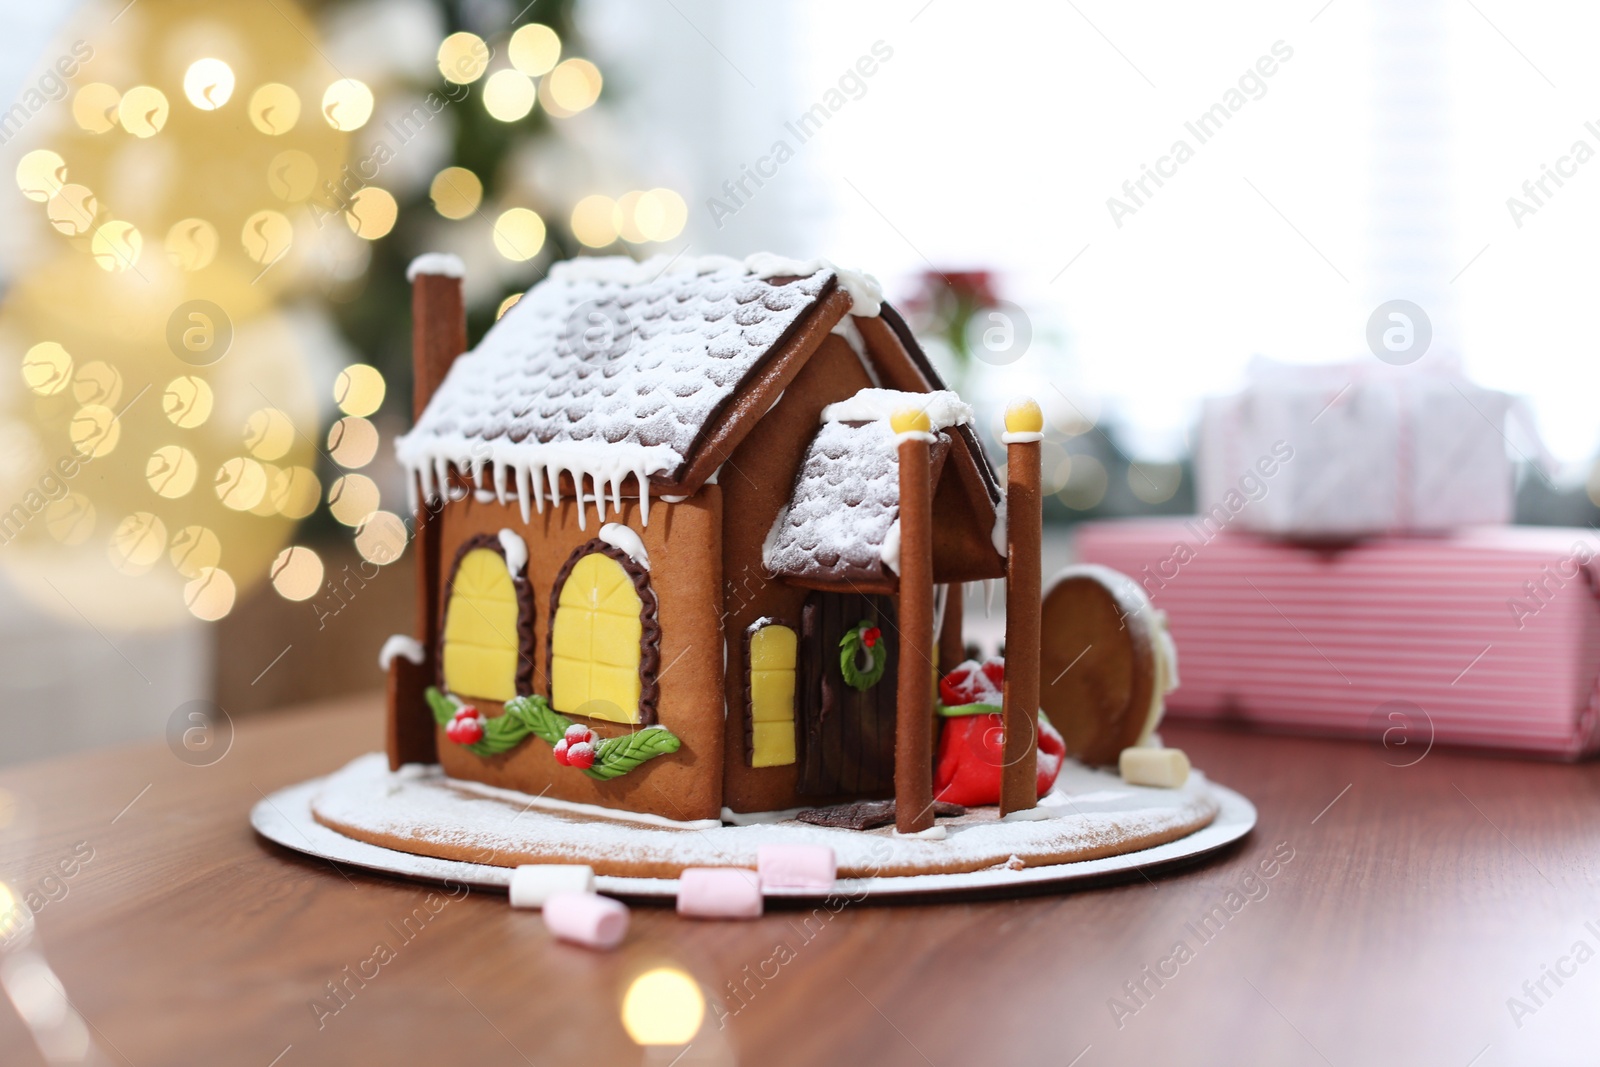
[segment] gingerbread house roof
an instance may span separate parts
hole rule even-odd
[[[899,436],[890,427],[890,416],[901,407],[915,407],[927,413],[935,437],[930,452],[932,480],[937,484],[956,429],[972,424],[972,409],[949,390],[924,393],[866,388],[849,399],[824,408],[821,425],[807,447],[788,505],[778,515],[763,547],[763,561],[772,574],[811,585],[880,585],[893,582],[899,569]]]
[[[740,260],[717,256],[636,262],[625,257],[587,257],[556,264],[488,333],[476,349],[457,358],[410,433],[397,441],[397,453],[430,498],[443,487],[451,467],[480,485],[487,470],[497,492],[543,508],[545,498],[559,499],[563,473],[579,491],[620,499],[624,479],[635,478],[634,494],[650,482],[660,491],[691,492],[715,466],[691,478],[691,464],[723,423],[740,414],[736,398],[750,383],[773,371],[804,326],[826,332],[846,314],[878,315],[881,296],[875,281],[819,260],[797,261],[764,254]]]

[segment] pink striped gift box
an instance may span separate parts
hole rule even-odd
[[[1211,528],[1191,518],[1088,523],[1078,528],[1078,558],[1122,571],[1140,582],[1167,617],[1179,654],[1180,687],[1167,699],[1172,717],[1238,722],[1305,733],[1378,738],[1411,744],[1468,745],[1576,759],[1600,749],[1600,535],[1590,528],[1482,527],[1434,537],[1381,537],[1338,546],[1295,543]]]

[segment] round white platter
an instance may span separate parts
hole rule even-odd
[[[990,894],[1068,887],[1076,883],[1113,881],[1167,866],[1193,862],[1244,837],[1256,825],[1256,810],[1248,799],[1223,785],[1201,779],[1219,807],[1212,823],[1179,839],[1145,849],[1098,859],[1016,869],[999,867],[970,872],[839,879],[829,894],[801,889],[768,889],[768,897],[816,898],[833,895],[867,898],[901,898],[980,891]],[[473,887],[505,891],[510,883],[512,868],[419,856],[352,839],[317,822],[312,812],[313,800],[338,776],[381,757],[373,754],[326,778],[314,779],[281,789],[254,805],[250,822],[259,834],[281,846],[336,863],[413,879],[466,884]],[[598,891],[616,896],[670,900],[676,896],[677,879],[600,876],[596,880]],[[1078,802],[1102,798],[1116,804],[1136,788],[1124,786],[1115,775],[1078,768]]]

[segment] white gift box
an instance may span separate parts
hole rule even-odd
[[[1514,474],[1507,423],[1522,420],[1523,410],[1508,394],[1476,386],[1449,365],[1392,367],[1384,364],[1292,365],[1257,359],[1250,369],[1248,385],[1238,394],[1209,398],[1203,406],[1196,459],[1197,510],[1203,527],[1214,532],[1227,528],[1305,538],[1344,538],[1385,533],[1439,532],[1462,526],[1508,524],[1513,514]]]

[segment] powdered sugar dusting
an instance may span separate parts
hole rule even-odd
[[[758,845],[773,843],[827,844],[836,850],[841,877],[862,877],[887,869],[974,870],[1004,866],[1013,854],[1025,859],[1085,853],[1176,831],[1213,817],[1218,805],[1203,775],[1195,772],[1181,790],[1128,788],[1113,776],[1068,763],[1055,789],[1040,804],[1055,817],[1032,822],[1000,822],[991,807],[938,823],[947,830],[944,840],[897,838],[890,827],[861,833],[788,821],[690,831],[638,825],[524,807],[527,798],[492,796],[461,789],[435,769],[420,775],[391,775],[381,754],[360,757],[326,780],[312,805],[317,818],[367,833],[413,841],[420,851],[436,845],[462,850],[501,867],[528,861],[664,866],[755,866]]]

